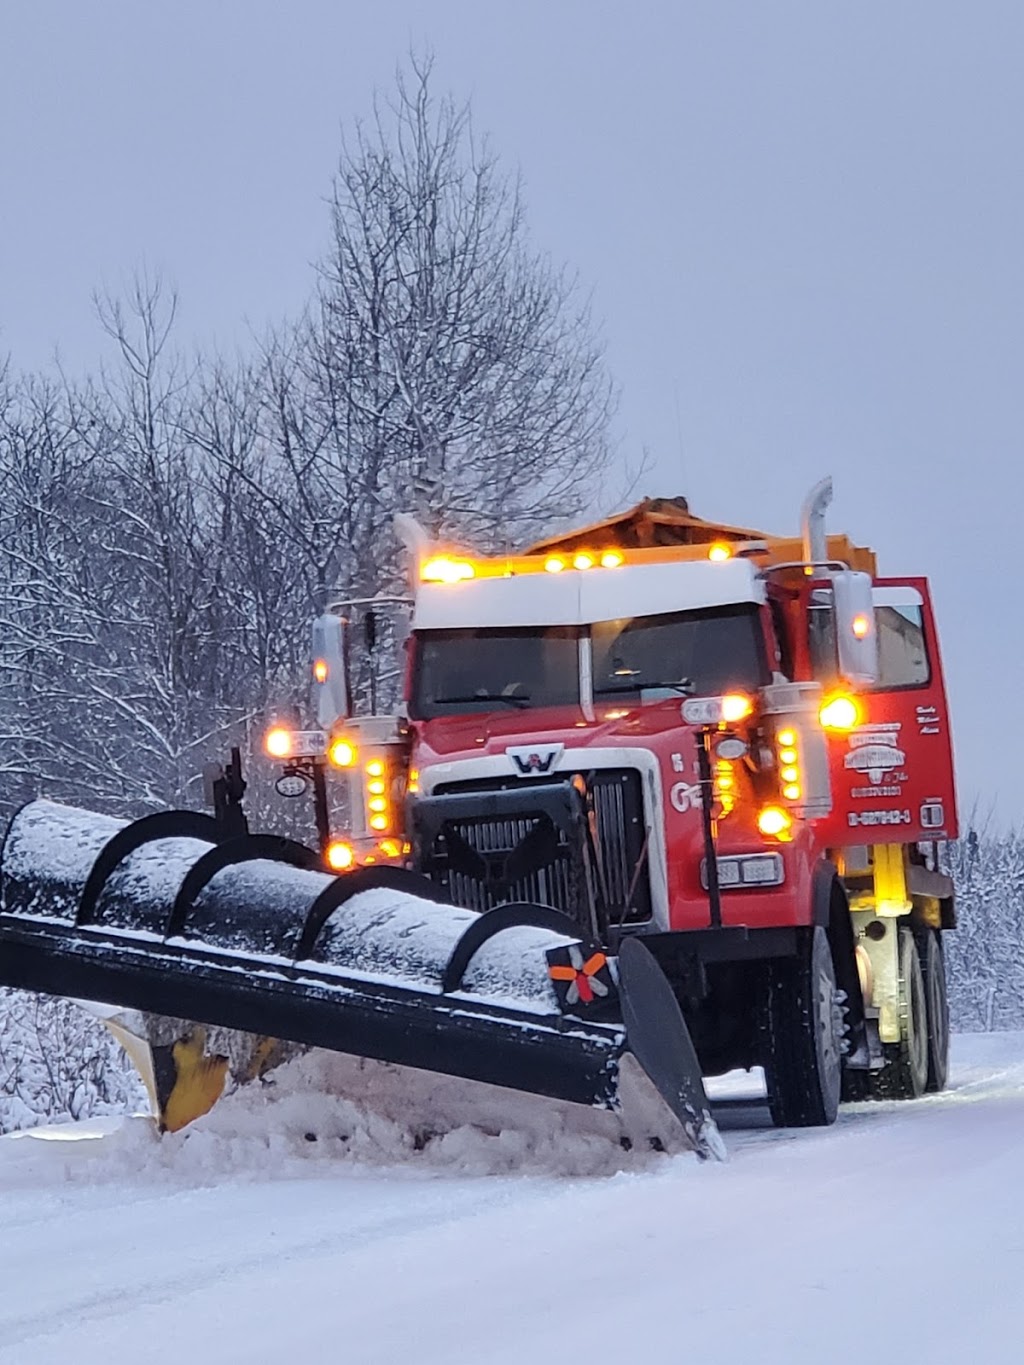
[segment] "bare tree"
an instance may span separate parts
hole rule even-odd
[[[351,530],[361,543],[359,561],[379,576],[381,522],[394,506],[413,511],[437,534],[464,534],[497,549],[523,542],[539,527],[581,506],[608,459],[608,426],[614,398],[585,302],[574,279],[529,245],[519,183],[505,175],[485,142],[475,136],[469,108],[431,94],[431,61],[413,59],[409,74],[399,72],[394,97],[376,102],[373,123],[358,128],[341,158],[332,201],[333,248],[321,264],[318,301],[301,344],[307,404],[322,414],[320,425],[329,435],[316,471],[334,497],[341,490],[360,505]]]

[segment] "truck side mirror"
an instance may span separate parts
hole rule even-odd
[[[325,613],[314,621],[312,634],[314,687],[314,704],[317,722],[324,730],[330,731],[339,720],[348,719],[351,713],[347,660],[347,621],[332,613]]]
[[[842,569],[831,576],[834,604],[837,657],[840,673],[851,685],[870,686],[878,682],[879,670],[877,626],[872,595],[872,579],[868,573]]]

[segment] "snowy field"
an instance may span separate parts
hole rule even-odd
[[[303,1089],[317,1078],[314,1058],[291,1065],[275,1085],[236,1094],[187,1133],[158,1141],[146,1119],[45,1129],[0,1138],[0,1362],[4,1365],[190,1365],[285,1362],[518,1365],[592,1358],[621,1362],[843,1364],[880,1359],[996,1365],[1024,1360],[1024,1033],[957,1037],[951,1090],[915,1104],[848,1106],[833,1130],[779,1133],[766,1127],[758,1106],[737,1104],[735,1085],[721,1121],[732,1159],[721,1167],[686,1157],[630,1156],[602,1139],[561,1131],[545,1139],[543,1121],[526,1114],[514,1132],[460,1128],[437,1137],[413,1128],[386,1098],[362,1108]]]

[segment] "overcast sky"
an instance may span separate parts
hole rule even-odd
[[[385,86],[409,44],[434,48],[440,84],[467,98],[510,167],[521,167],[536,244],[577,268],[592,292],[622,396],[618,432],[624,460],[648,449],[653,465],[639,492],[687,495],[695,512],[781,532],[795,530],[804,489],[826,472],[837,481],[832,525],[877,548],[883,571],[930,575],[940,616],[965,805],[998,803],[999,821],[1024,819],[1024,650],[1021,643],[1022,362],[1024,358],[1024,5],[1018,0],[829,1],[551,0],[281,0],[0,0],[0,347],[20,368],[43,368],[57,351],[73,372],[95,365],[104,349],[89,303],[94,286],[116,285],[142,260],[160,268],[182,293],[182,341],[228,347],[304,302],[328,225],[324,206],[344,122],[368,111],[374,85]]]

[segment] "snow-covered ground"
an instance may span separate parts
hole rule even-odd
[[[912,1105],[849,1106],[831,1131],[777,1132],[764,1126],[756,1107],[730,1107],[722,1117],[731,1159],[724,1167],[681,1157],[626,1154],[600,1137],[545,1131],[545,1120],[525,1113],[514,1131],[460,1128],[432,1137],[386,1100],[363,1108],[302,1088],[317,1079],[314,1059],[293,1063],[274,1086],[238,1093],[184,1135],[157,1140],[147,1119],[46,1129],[0,1138],[0,1361],[5,1365],[188,1365],[295,1362],[510,1365],[578,1359],[798,1365],[893,1360],[1008,1365],[1024,1356],[1024,1033],[958,1037],[951,1090]]]

